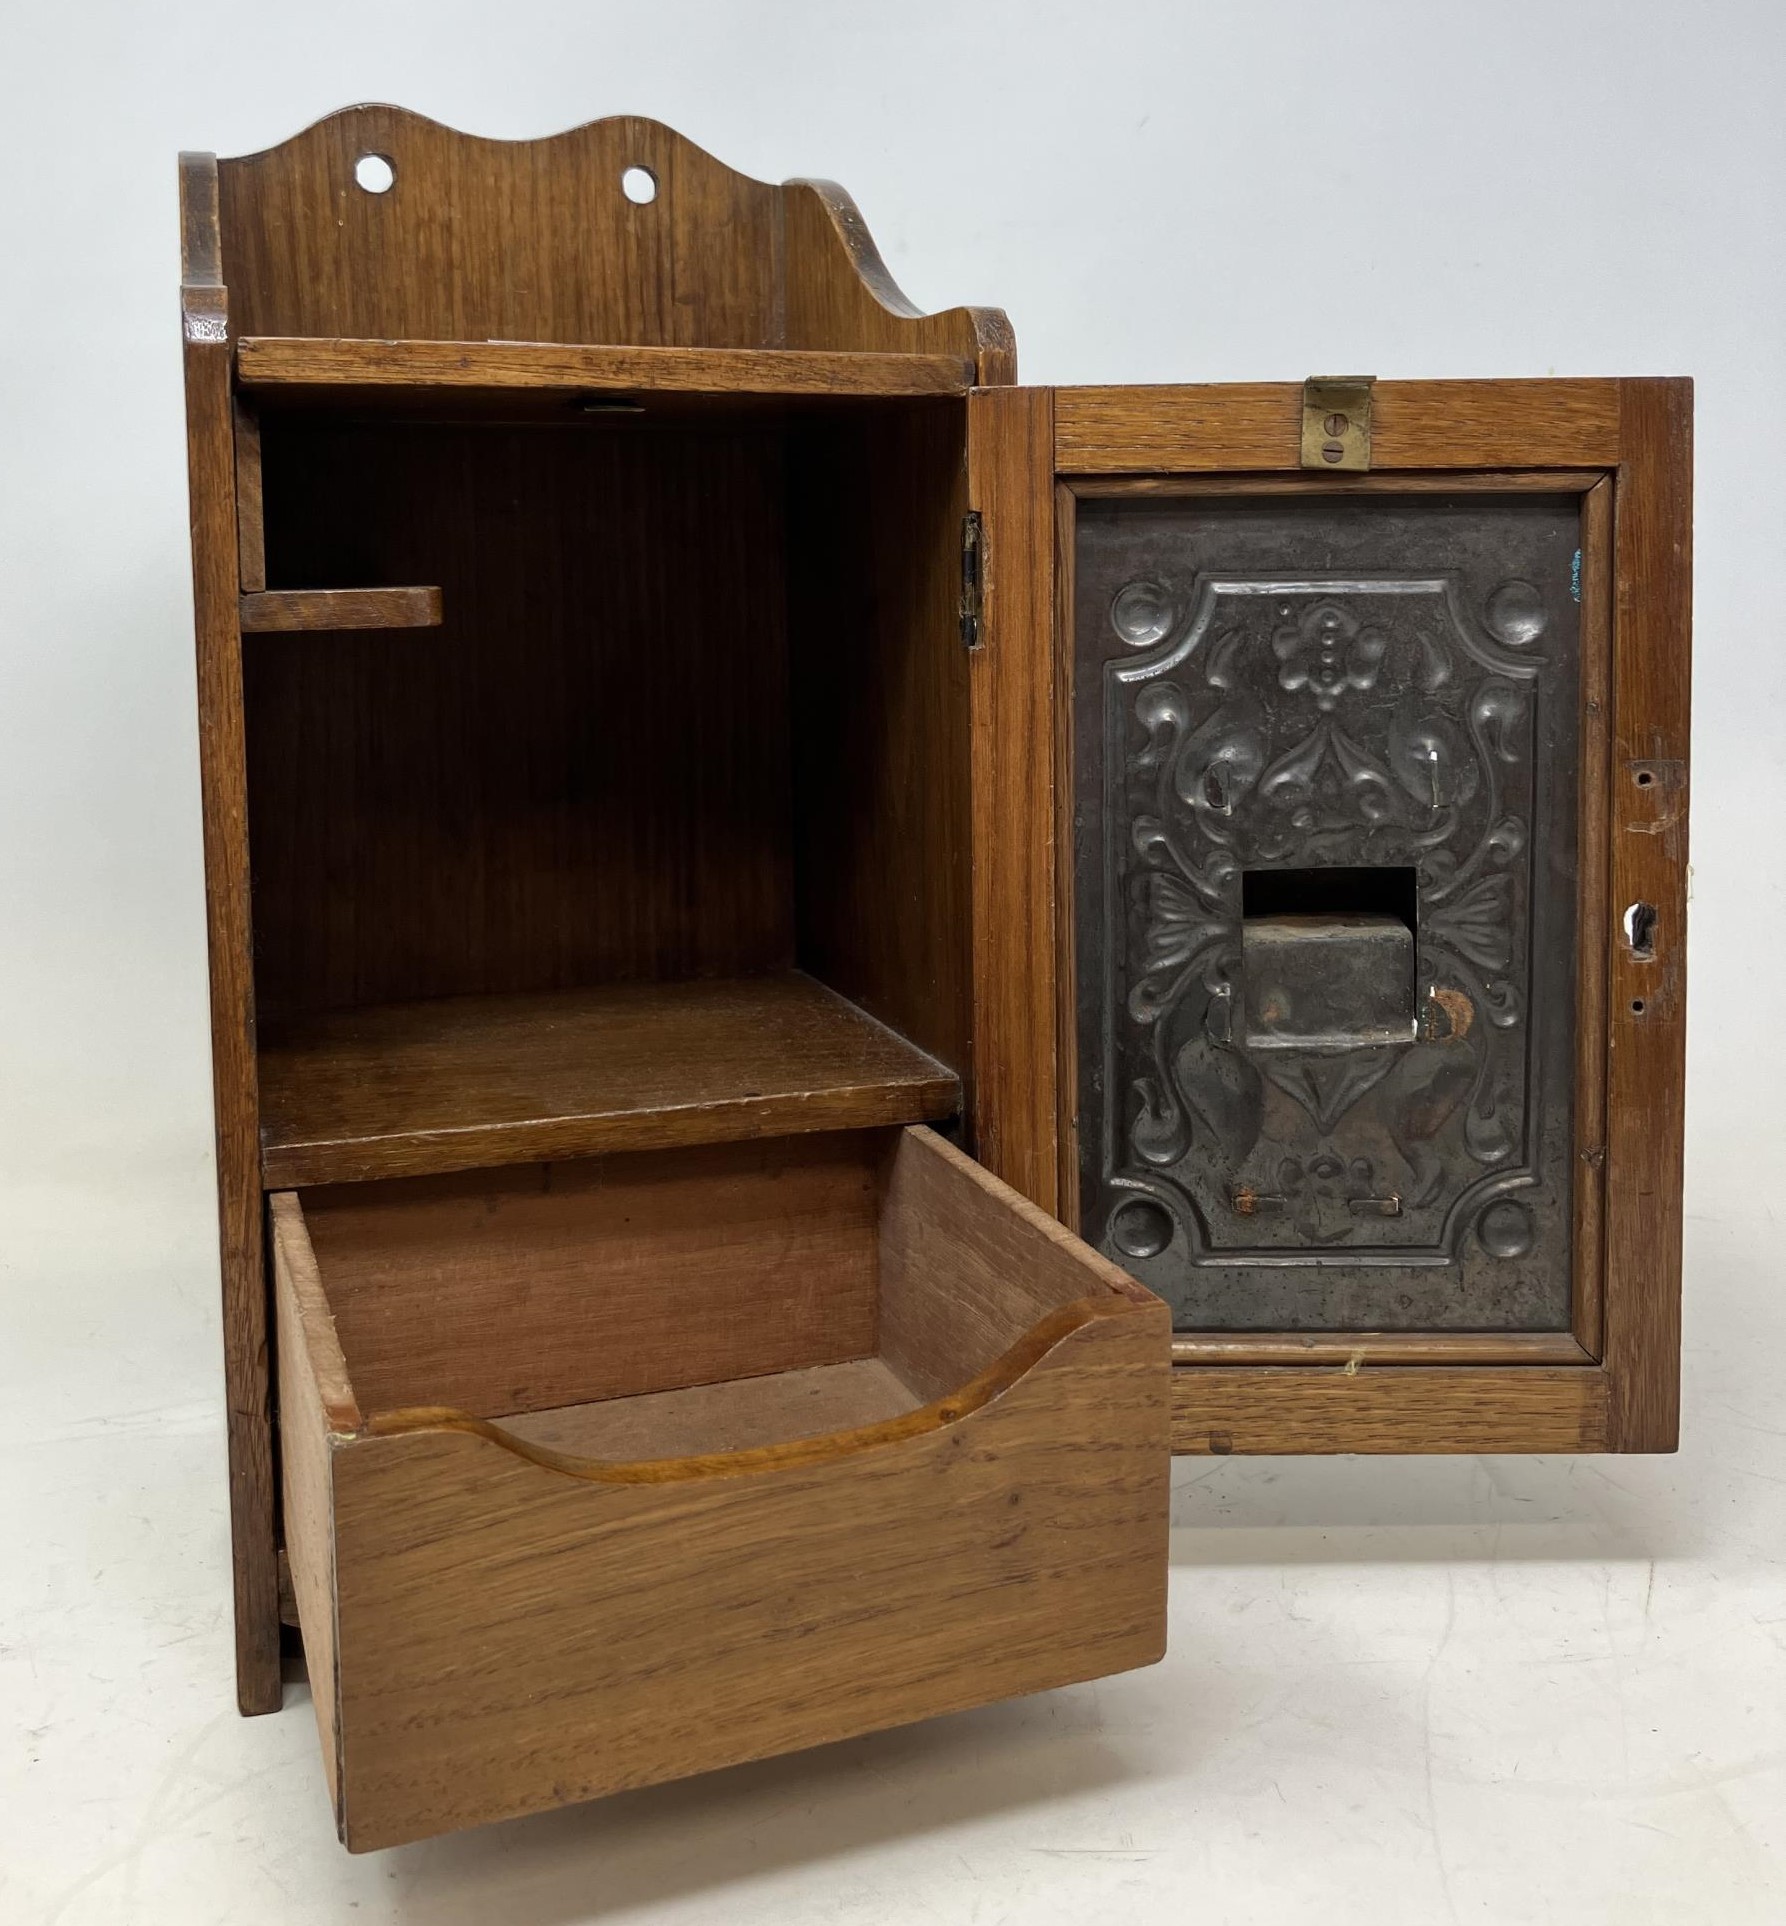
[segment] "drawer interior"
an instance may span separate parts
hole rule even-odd
[[[1169,1325],[1161,1303],[935,1134],[914,1126],[281,1193],[272,1198],[287,1547],[328,1775],[344,1841],[361,1850],[793,1749],[1151,1662],[1164,1647]]]
[[[1011,1239],[967,1220],[987,1209],[984,1174],[926,1131],[830,1134],[320,1189],[275,1200],[277,1235],[307,1245],[361,1422],[389,1422],[397,1412],[446,1408],[497,1424],[514,1439],[576,1457],[646,1459],[745,1450],[895,1420],[971,1383],[1045,1319],[1087,1295],[1087,1273],[1076,1259],[1012,1262]]]

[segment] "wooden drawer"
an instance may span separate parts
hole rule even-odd
[[[343,1841],[357,1851],[746,1760],[1152,1662],[1164,1652],[1170,1329],[1164,1305],[934,1134],[912,1127],[282,1193],[272,1197],[286,1536],[327,1771]]]

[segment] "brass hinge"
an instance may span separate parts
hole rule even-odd
[[[972,651],[982,645],[982,626],[984,550],[982,517],[980,511],[969,511],[964,517],[962,533],[961,566],[962,581],[959,609],[960,630],[963,646]]]
[[[1301,437],[1301,465],[1307,469],[1367,472],[1371,465],[1372,376],[1310,377],[1304,382]]]

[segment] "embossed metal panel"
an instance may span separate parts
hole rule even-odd
[[[1075,859],[1081,1204],[1083,1233],[1170,1301],[1183,1330],[1561,1330],[1569,1325],[1579,670],[1579,507],[1575,496],[1371,494],[1090,499],[1078,503],[1075,586]]]

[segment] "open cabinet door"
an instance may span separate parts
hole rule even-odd
[[[973,725],[976,1154],[1169,1302],[1174,1310],[1174,1448],[1184,1452],[1670,1450],[1677,1437],[1690,593],[1690,383],[1651,379],[982,390],[970,399],[969,640]]]

